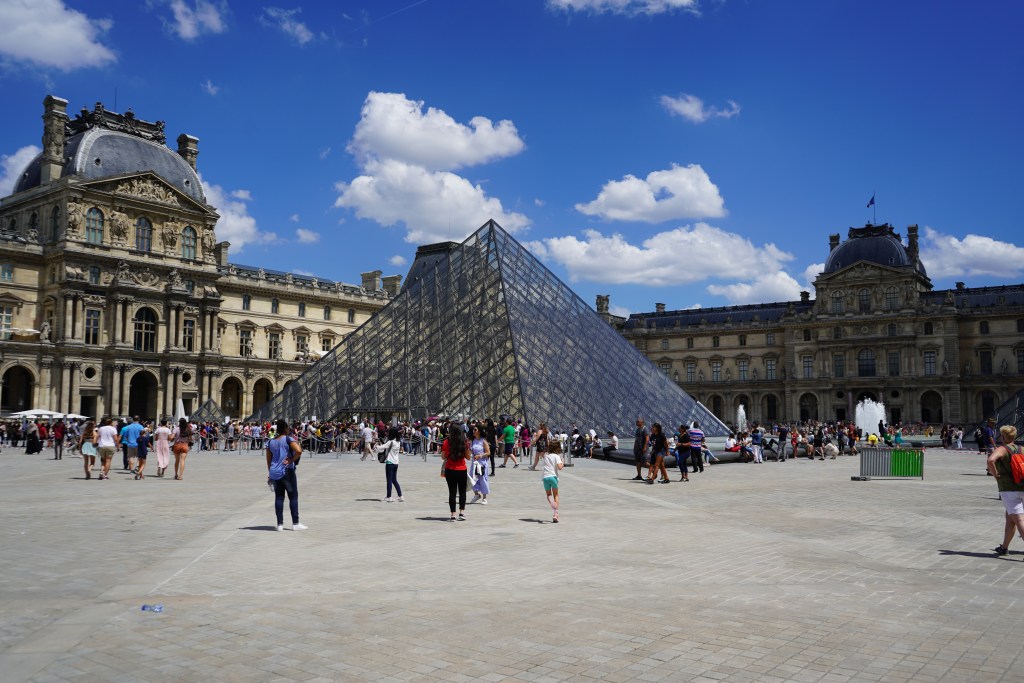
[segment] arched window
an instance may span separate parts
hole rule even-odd
[[[348,309],[347,316],[347,322],[351,324],[355,323],[355,310],[353,309]]]
[[[871,308],[870,301],[870,294],[869,290],[865,288],[860,290],[858,293],[858,309],[860,313],[870,312]]]
[[[831,312],[834,314],[842,314],[844,311],[844,304],[842,292],[833,292],[831,296]]]
[[[990,326],[988,321],[981,321],[979,324],[979,330],[980,334],[986,335],[990,333]]]
[[[86,218],[86,239],[88,243],[95,244],[102,244],[103,240],[104,224],[104,214],[97,207],[92,207],[87,211]]]
[[[145,217],[139,217],[136,222],[135,227],[135,240],[136,250],[144,252],[150,252],[152,248],[153,227],[151,222]]]
[[[18,229],[17,222],[16,218],[11,218],[9,222],[9,232],[16,233]]]
[[[306,305],[303,301],[298,304],[298,316],[301,317],[305,317],[306,313]]]
[[[331,320],[331,308],[328,304],[323,307],[323,318],[327,321]]]
[[[197,251],[197,234],[194,228],[187,226],[182,231],[181,238],[182,248],[182,259],[195,260]]]
[[[276,297],[271,300],[271,314],[279,314],[279,301]]]
[[[59,238],[60,232],[60,208],[56,206],[51,210],[50,225],[50,237],[51,241],[55,241]]]
[[[248,294],[243,294],[242,299],[242,309],[246,311],[250,310],[251,306],[251,296]]]
[[[887,287],[885,291],[885,309],[890,311],[898,309],[898,295],[896,287]]]
[[[156,348],[157,324],[157,317],[155,312],[149,308],[141,308],[136,314],[134,318],[134,347],[136,351],[145,352],[155,352]]]
[[[863,377],[871,377],[875,376],[875,355],[873,351],[869,349],[863,349],[858,354],[858,376]]]
[[[38,234],[39,223],[38,214],[34,212],[30,215],[29,222],[29,227],[30,235],[33,230],[37,236]]]

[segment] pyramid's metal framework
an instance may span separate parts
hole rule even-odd
[[[198,424],[212,422],[220,424],[227,415],[219,406],[214,399],[210,398],[205,401],[202,406],[189,417],[190,421]]]
[[[434,415],[483,418],[509,414],[534,426],[543,421],[550,426],[592,428],[630,435],[638,416],[671,427],[695,419],[709,435],[726,435],[728,430],[713,414],[678,387],[493,220],[488,222],[463,242],[420,247],[401,294],[262,407],[250,419],[295,419],[315,416],[320,420],[347,419],[357,414],[401,413],[419,417]]]

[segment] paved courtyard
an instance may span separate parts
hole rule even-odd
[[[264,461],[258,454],[191,454],[184,481],[114,475],[110,481],[85,481],[77,457],[57,462],[5,448],[0,563],[0,681],[659,681],[1022,681],[1024,673],[1024,543],[1004,559],[989,552],[1002,539],[1002,508],[978,454],[928,450],[925,480],[852,482],[857,459],[715,466],[683,483],[648,486],[634,480],[631,466],[584,460],[563,472],[561,524],[551,524],[538,472],[498,469],[491,504],[469,506],[467,522],[450,524],[438,461],[405,457],[398,473],[408,502],[383,505],[384,467],[349,455],[305,457],[299,469],[302,518],[309,531],[276,533]],[[141,604],[163,603],[163,613],[142,612]]]

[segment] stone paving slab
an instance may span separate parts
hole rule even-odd
[[[552,525],[538,472],[498,469],[489,506],[470,505],[467,522],[450,524],[438,461],[405,457],[398,473],[408,502],[385,504],[383,466],[350,455],[306,457],[299,470],[303,532],[276,532],[263,459],[255,454],[191,454],[185,481],[113,475],[111,482],[85,481],[76,457],[57,462],[5,449],[0,569],[0,680],[13,681],[1017,681],[1024,679],[1024,542],[1005,559],[989,552],[1002,539],[1002,506],[977,454],[928,450],[925,480],[853,482],[857,459],[711,466],[688,482],[651,486],[631,480],[633,467],[586,459],[563,471],[561,523]],[[141,612],[142,603],[163,603],[163,613]]]

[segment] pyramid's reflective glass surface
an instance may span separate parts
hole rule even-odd
[[[295,419],[315,416],[323,421],[386,412],[418,418],[430,415],[486,418],[509,414],[534,426],[543,421],[552,427],[580,427],[631,435],[637,417],[669,427],[696,419],[708,435],[725,435],[728,431],[710,412],[671,381],[499,225],[491,220],[462,243],[449,243],[420,248],[400,295],[254,414],[253,419]]]
[[[189,417],[190,421],[198,424],[211,422],[222,423],[227,414],[222,410],[214,399],[210,398],[205,401],[202,406]]]

